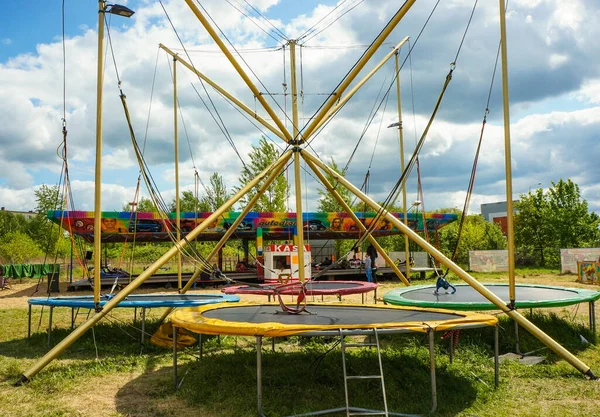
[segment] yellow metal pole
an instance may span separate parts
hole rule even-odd
[[[256,194],[252,198],[233,223],[227,230],[224,235],[206,258],[209,262],[218,252],[224,245],[235,231],[237,227],[248,213],[255,205],[259,198],[263,195],[266,190],[281,172],[283,168],[292,155],[290,153],[287,158],[280,161],[279,165],[274,166],[269,176],[263,183]],[[200,267],[192,276],[180,293],[185,293],[192,287],[194,282],[203,270]],[[159,320],[161,323],[173,310],[173,308],[167,308]]]
[[[406,234],[421,247],[472,287],[501,310],[552,350],[581,372],[593,379],[596,378],[589,367],[519,313],[506,305],[504,301],[490,291],[484,286],[439,251],[425,240],[388,212],[382,209],[381,206],[364,194],[340,174],[331,169],[317,158],[304,150],[301,155],[307,160],[311,161],[338,181],[364,202],[376,211],[382,210],[386,219],[397,228]]]
[[[98,56],[97,75],[97,94],[96,129],[96,146],[95,169],[95,189],[94,212],[94,302],[96,311],[100,309],[101,271],[101,218],[102,214],[101,209],[101,192],[102,170],[102,114],[103,92],[103,81],[104,59],[103,45],[104,37],[104,20],[106,5],[104,0],[98,2],[99,7],[98,16],[98,39],[97,52]]]
[[[162,44],[158,44],[163,50],[196,75],[226,98],[236,105],[251,117],[273,133],[284,141],[286,138],[277,128],[273,126],[267,121],[256,113],[255,111],[228,92],[199,71],[192,65],[186,61]]]
[[[321,120],[329,111],[345,90],[361,71],[369,60],[412,6],[416,0],[407,0],[405,2],[388,23],[352,69],[345,79],[341,82],[339,86],[329,98],[307,128],[303,132],[304,139],[307,140],[315,131],[317,126]]]
[[[352,218],[356,225],[363,233],[367,231],[366,227],[364,225],[355,214],[347,203],[343,199],[323,174],[320,169],[309,160],[305,161],[311,168],[328,190],[336,199],[346,213]],[[406,286],[410,286],[409,282],[383,248],[379,244],[373,236],[369,233],[368,238],[369,241],[382,256],[387,263],[398,277]]]
[[[404,152],[403,127],[401,97],[400,78],[399,55],[398,49],[395,53],[396,82],[397,98],[398,125],[399,143],[401,167],[401,175],[405,169],[405,156]],[[409,238],[405,233],[405,266],[406,276],[410,279],[410,263]],[[404,182],[402,189],[402,199],[404,218],[404,224],[408,227],[407,209],[406,186],[406,182]]]
[[[176,208],[176,224],[177,228],[176,233],[176,238],[179,243],[181,239],[180,204],[179,185],[179,161],[178,130],[178,110],[177,87],[177,60],[173,58],[173,84],[174,92],[173,96],[174,108],[174,147],[175,169],[175,190],[176,198],[175,196]],[[177,257],[178,285],[178,291],[181,292],[182,286],[182,259],[181,252],[178,252]]]
[[[408,41],[409,37],[405,37],[402,41],[397,44],[381,61],[342,98],[335,104],[319,122],[315,127],[314,131],[316,131],[328,120],[335,115],[336,112],[345,105],[346,102],[350,100],[355,93],[394,55],[398,53],[396,52]]]
[[[508,262],[509,296],[511,304],[514,305],[515,299],[515,274],[514,251],[513,207],[512,186],[511,151],[510,128],[508,76],[507,51],[506,23],[505,8],[504,0],[499,0],[500,6],[500,30],[501,34],[502,78],[503,104],[505,144],[505,161],[506,183],[506,199],[507,221]]]
[[[261,104],[283,134],[286,141],[291,140],[291,136],[283,123],[279,119],[274,111],[257,88],[252,82],[245,72],[219,37],[206,18],[198,8],[193,0],[185,0],[187,4],[192,11],[224,54],[253,93],[255,97]]]
[[[208,226],[231,208],[234,204],[252,188],[270,174],[270,172],[284,160],[291,158],[292,151],[290,150],[283,153],[281,157],[263,171],[247,184],[243,187],[222,206],[214,212],[188,234],[186,239],[177,242],[175,246],[170,249],[109,301],[102,310],[97,312],[73,331],[64,339],[48,352],[23,374],[17,384],[25,382],[29,380],[71,345],[88,330],[92,327],[145,281],[155,273],[163,265],[175,256],[178,251],[199,236]]]
[[[290,65],[291,69],[290,73],[291,83],[292,105],[293,139],[291,143],[294,147],[294,168],[295,188],[296,222],[296,233],[298,253],[298,268],[299,278],[301,282],[305,281],[304,249],[303,220],[302,215],[303,211],[302,206],[302,197],[301,188],[302,184],[300,172],[300,145],[304,142],[299,135],[298,122],[299,124],[298,107],[298,101],[296,73],[296,59],[295,50],[296,42],[292,39],[289,43],[290,55]]]

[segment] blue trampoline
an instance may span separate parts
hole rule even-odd
[[[135,308],[134,321],[137,314],[137,308],[141,308],[141,343],[144,343],[145,323],[145,310],[148,308],[169,308],[192,307],[203,306],[209,304],[228,302],[237,302],[241,299],[238,295],[217,294],[159,294],[149,295],[145,294],[129,295],[119,303],[116,308]],[[48,347],[51,346],[53,308],[57,307],[69,307],[72,309],[71,320],[71,326],[73,329],[75,322],[75,310],[80,308],[92,310],[95,306],[93,294],[84,296],[46,297],[29,298],[28,302],[28,338],[31,338],[31,329],[32,305],[50,306],[48,330]],[[116,296],[116,294],[100,295],[100,306],[103,306]]]
[[[214,294],[169,294],[143,295],[139,295],[129,295],[117,305],[117,307],[128,308],[185,307],[191,307],[223,302],[237,302],[241,299],[237,295]],[[46,297],[30,298],[27,302],[31,305],[56,306],[92,309],[95,307],[94,298],[91,294],[86,296]],[[103,306],[113,298],[116,294],[100,295],[100,306]]]

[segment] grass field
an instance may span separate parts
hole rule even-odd
[[[205,344],[205,357],[197,361],[197,346],[181,352],[179,374],[185,377],[180,391],[173,391],[171,351],[150,345],[139,346],[139,327],[132,322],[132,311],[119,308],[92,331],[88,332],[56,360],[22,387],[13,386],[23,372],[47,351],[47,309],[33,308],[33,337],[27,340],[27,297],[32,295],[36,283],[26,281],[0,293],[0,416],[198,416],[215,417],[256,415],[256,355],[254,338],[231,337],[211,338]],[[489,329],[462,331],[453,362],[449,361],[447,340],[436,337],[438,408],[436,416],[600,416],[600,382],[586,380],[580,373],[528,335],[521,333],[521,350],[545,357],[542,363],[530,366],[510,361],[503,362],[500,368],[500,387],[494,390],[492,351],[493,332]],[[334,339],[291,337],[277,340],[274,353],[267,338],[263,347],[263,405],[267,416],[278,416],[344,406],[344,398],[341,357]],[[390,409],[406,413],[427,413],[431,403],[427,337],[418,335],[385,336],[382,343],[385,379]],[[587,304],[525,313],[537,325],[584,361],[596,374],[600,374],[600,351],[588,326]],[[354,381],[350,387],[351,405],[363,407],[382,408],[380,389],[376,382]],[[517,270],[517,282],[584,287],[575,283],[575,276],[542,270]],[[348,361],[354,374],[372,374],[378,363],[374,351],[356,350]],[[53,343],[57,342],[70,332],[70,309],[55,309]],[[500,315],[500,354],[514,351],[513,322]],[[475,274],[481,282],[502,282],[502,274]],[[161,309],[149,310],[149,333],[156,328]],[[379,297],[401,284],[384,283],[378,293]],[[256,296],[247,298],[252,301],[265,300]],[[344,300],[359,302],[356,296]],[[78,324],[85,318],[80,314]]]

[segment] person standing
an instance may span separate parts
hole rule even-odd
[[[372,271],[372,261],[370,256],[368,255],[367,255],[364,262],[367,281],[368,282],[373,282]]]

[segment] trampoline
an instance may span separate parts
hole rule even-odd
[[[311,281],[306,284],[305,289],[307,296],[317,296],[334,295],[340,298],[345,295],[362,294],[362,302],[364,305],[364,295],[373,290],[374,303],[376,303],[376,299],[378,284],[374,283],[357,281]],[[262,284],[258,286],[243,285],[224,288],[221,291],[226,294],[242,294],[267,295],[270,302],[272,297],[278,293],[284,295],[292,295],[296,296],[300,293],[302,284],[299,283],[278,285],[268,284]]]
[[[354,335],[375,335],[376,344],[362,344],[358,346],[376,346],[379,355],[378,334],[389,334],[419,332],[428,334],[431,370],[432,412],[437,408],[437,397],[435,381],[434,333],[438,331],[475,328],[489,326],[495,326],[495,381],[498,381],[497,367],[498,345],[497,319],[493,316],[472,312],[461,312],[429,308],[328,303],[308,304],[304,314],[283,314],[277,304],[260,304],[239,303],[214,305],[176,310],[172,316],[174,346],[176,346],[178,327],[198,334],[255,336],[257,345],[257,385],[258,415],[264,416],[262,409],[262,371],[261,354],[263,337],[275,337],[295,335],[310,336],[339,336],[344,346],[343,336]],[[380,413],[382,411],[349,407],[347,403],[346,407],[301,414],[305,415],[320,415],[337,412]],[[174,384],[178,389],[177,364],[177,349],[173,348]],[[406,415],[390,412],[389,415]],[[344,361],[344,347],[341,354]],[[383,368],[380,373],[383,380]]]
[[[472,287],[466,284],[457,284],[455,294],[440,292],[434,295],[435,285],[413,286],[391,290],[383,296],[384,303],[395,305],[424,307],[429,308],[443,308],[466,311],[498,310],[498,308]],[[520,308],[546,308],[567,306],[587,302],[589,303],[589,312],[590,328],[595,332],[596,327],[594,302],[600,298],[600,292],[586,289],[544,285],[518,284],[515,287],[515,307]],[[504,301],[509,302],[509,284],[483,284],[489,290]]]
[[[237,302],[241,299],[237,295],[214,294],[139,294],[135,295],[129,295],[116,306],[122,308],[132,308],[136,309],[135,316],[137,316],[137,308],[141,308],[142,328],[141,342],[143,343],[144,339],[145,323],[145,312],[146,308],[151,308],[168,307],[175,308],[201,306],[209,304],[227,302]],[[54,307],[68,307],[72,308],[71,326],[73,329],[75,319],[74,310],[79,308],[88,309],[94,309],[95,307],[93,294],[84,296],[44,297],[29,298],[28,302],[28,338],[31,338],[31,319],[32,305],[50,306],[48,330],[48,346],[51,346],[52,321],[53,311]],[[116,294],[100,295],[100,306],[103,306],[113,298]]]

